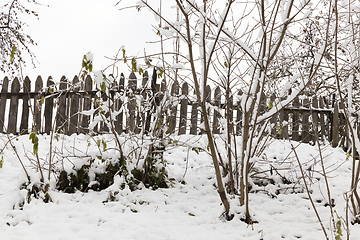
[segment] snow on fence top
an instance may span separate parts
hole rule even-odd
[[[93,80],[89,75],[81,82],[76,75],[71,83],[66,77],[62,77],[59,85],[54,85],[53,80],[49,76],[45,89],[40,75],[35,82],[35,90],[31,92],[31,84],[30,79],[26,77],[21,91],[20,83],[16,77],[11,84],[11,89],[9,93],[9,80],[6,76],[2,84],[2,90],[0,94],[0,132],[16,134],[27,134],[34,129],[39,133],[50,133],[52,129],[59,133],[69,134],[89,133],[89,124],[94,115],[85,115],[80,113],[96,108],[97,90],[93,88]],[[331,104],[326,98],[315,96],[311,99],[301,96],[301,101],[296,98],[292,105],[284,108],[270,120],[271,124],[271,135],[278,138],[289,138],[296,141],[301,141],[306,143],[315,142],[316,138],[330,141],[334,147],[340,145],[346,148],[349,147],[349,134],[343,114],[339,110],[339,104],[333,100]],[[125,78],[122,73],[119,81],[107,96],[103,93],[101,97],[105,100],[110,97],[113,111],[123,110],[113,119],[115,128],[118,134],[132,132],[138,133],[142,130],[148,130],[152,117],[150,112],[152,107],[143,107],[149,104],[149,96],[157,96],[153,104],[159,104],[168,89],[164,80],[155,86],[151,86],[147,71],[142,76],[141,86],[138,88],[138,80],[132,72],[128,78],[128,87],[125,86]],[[195,135],[205,133],[201,128],[202,114],[193,95],[189,94],[187,83],[183,83],[180,94],[179,82],[173,82],[169,92],[172,105],[164,115],[168,133],[179,134],[190,134]],[[231,128],[237,135],[241,135],[242,121],[242,114],[239,96],[237,102],[233,103],[233,96],[230,100],[230,112],[226,115],[219,86],[215,89],[213,100],[211,96],[212,92],[210,86],[206,86],[206,93],[213,131],[216,135],[222,133],[222,117],[230,118]],[[100,121],[92,131],[96,133],[104,133],[109,132],[107,125]],[[269,99],[263,98],[261,109],[264,113],[269,109],[274,96]],[[360,131],[359,121],[357,121],[357,131]],[[70,85],[81,87],[69,88]],[[241,90],[236,95],[242,95]],[[80,85],[74,85],[80,82]]]

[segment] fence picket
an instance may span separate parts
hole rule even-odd
[[[318,130],[319,123],[319,119],[317,111],[312,111],[312,139],[315,144],[319,139],[319,128]],[[318,100],[316,96],[315,95],[312,99],[312,107],[313,109],[317,109],[318,107]]]
[[[144,107],[145,107],[150,104],[149,99],[148,93],[146,91],[147,84],[149,79],[147,70],[143,73],[142,84],[141,92],[142,98],[142,102],[141,104],[143,109],[140,115],[140,120],[139,129],[144,129],[145,132],[148,132],[148,129],[146,129],[146,113],[144,109]]]
[[[219,120],[221,116],[220,112],[217,110],[214,111],[213,120],[213,133],[215,134],[219,134],[220,132],[220,127]],[[216,87],[214,94],[214,107],[220,109],[221,97],[221,92],[220,87]]]
[[[83,99],[83,111],[87,111],[91,110],[92,101],[91,100],[91,95],[89,92],[93,91],[92,90],[93,83],[92,78],[88,75],[85,79],[84,86],[84,90],[85,92],[82,97]],[[87,133],[89,132],[89,128],[88,130],[90,119],[90,115],[84,115],[86,114],[82,115],[81,132],[83,133]]]
[[[34,127],[37,132],[40,132],[41,130],[41,111],[42,107],[41,98],[39,95],[35,95],[34,100]],[[35,82],[35,92],[40,92],[43,87],[43,82],[41,77],[39,75]]]
[[[179,135],[186,134],[187,117],[188,99],[188,85],[185,81],[182,86],[182,98],[180,104],[180,112],[179,129]]]
[[[240,89],[238,92],[238,98],[236,112],[237,110],[236,127],[236,135],[240,135],[241,134],[242,122],[242,117],[241,104],[241,100],[240,100],[243,93]]]
[[[5,114],[6,104],[8,88],[9,80],[6,76],[3,81],[1,94],[0,111],[0,132],[5,132],[4,129]]]
[[[123,111],[121,111],[116,117],[115,128],[118,134],[121,134],[123,131]],[[123,95],[125,82],[125,77],[123,73],[122,72],[120,76],[118,89],[121,95],[122,93]],[[120,109],[122,109],[123,102],[122,101],[119,97],[116,101],[115,105],[115,109],[116,111],[120,111]]]
[[[70,116],[69,131],[69,135],[71,135],[78,132],[79,120],[78,122],[79,117],[79,113],[78,115],[79,109],[79,94],[78,96],[79,87],[75,87],[70,96],[69,97],[70,107],[70,111],[69,118]],[[73,86],[76,86],[78,84],[79,80],[77,76],[76,75],[73,79],[73,83],[72,81]]]
[[[193,135],[197,135],[198,130],[197,128],[198,114],[198,110],[199,104],[197,101],[192,103],[191,118],[190,134]]]
[[[67,102],[65,90],[67,89],[67,81],[65,76],[63,76],[60,81],[60,83],[59,90],[63,92],[60,93],[59,100],[59,105],[56,118],[56,124],[57,132],[66,134],[67,132],[66,126],[65,126],[67,122],[67,114],[66,116],[67,110]]]
[[[309,143],[311,138],[310,130],[309,121],[310,112],[308,111],[303,111],[302,114],[302,127],[301,125],[302,130],[301,139],[302,137],[302,142],[307,143]],[[303,99],[303,107],[309,109],[310,103],[309,99],[308,98],[304,98],[306,99]]]
[[[278,115],[277,113],[273,115],[270,120],[270,123],[274,125],[271,129],[271,135],[275,137],[276,137],[279,131],[278,128],[278,126],[276,125],[278,121],[277,118],[278,120]],[[275,93],[274,95],[273,93],[270,97],[269,107],[268,107],[269,109],[276,106],[274,106],[274,105],[276,97]]]
[[[230,134],[231,133],[233,133],[233,96],[230,91],[229,95],[230,93],[229,104],[229,111],[228,116],[230,121],[229,122],[230,127],[229,125]]]
[[[168,133],[175,133],[176,122],[177,112],[177,105],[170,107],[170,115],[167,122],[168,124]],[[171,104],[173,104],[174,99],[178,97],[179,93],[179,85],[177,81],[174,81],[171,88],[171,96],[173,99],[172,101],[171,99]]]
[[[31,91],[31,83],[29,78],[27,77],[26,77],[23,83],[23,90],[24,94],[23,99],[23,104],[21,121],[20,128],[20,134],[27,134],[28,132],[29,114],[29,94]]]
[[[300,139],[299,132],[299,120],[300,120],[299,116],[299,112],[297,111],[292,111],[292,140],[297,141],[301,140]],[[296,97],[293,102],[293,106],[296,108],[300,107],[300,103],[298,97]]]
[[[206,103],[210,103],[211,101],[211,88],[208,84],[205,89],[205,99]],[[204,121],[204,116],[202,110],[201,113],[201,125]],[[202,125],[202,128],[200,130],[200,134],[204,134],[205,132],[205,130]],[[207,109],[208,116],[209,115],[211,115],[209,106]]]
[[[45,99],[45,109],[44,113],[45,121],[45,133],[50,134],[52,127],[53,108],[54,101],[53,97],[49,97]],[[49,77],[47,81],[47,86],[49,95],[54,93],[54,83],[51,77]]]
[[[289,118],[289,110],[285,109],[282,109],[280,112],[280,127],[281,125],[280,138],[283,139],[288,139],[289,137],[289,122],[288,124]],[[286,97],[285,97],[281,100],[285,100]]]
[[[129,98],[128,108],[129,114],[129,120],[127,123],[127,127],[128,131],[133,132],[135,132],[136,125],[135,121],[136,113],[136,104],[135,91],[137,87],[137,79],[134,73],[135,72],[132,72],[129,77],[129,81],[128,82],[129,88],[131,91],[131,95]]]
[[[336,101],[334,104],[334,110],[331,129],[332,141],[332,147],[337,147],[339,143],[339,111],[338,104]]]
[[[80,85],[72,90],[68,89],[68,83],[66,78],[62,76],[58,92],[55,88],[54,83],[50,76],[46,84],[48,88],[47,92],[42,92],[43,84],[40,76],[36,79],[34,92],[31,92],[31,81],[27,76],[24,80],[22,93],[20,90],[20,83],[17,78],[12,81],[11,92],[8,92],[9,78],[4,78],[0,95],[0,132],[4,132],[4,119],[7,123],[7,133],[28,133],[29,126],[30,106],[34,108],[34,115],[33,128],[39,133],[51,133],[54,113],[55,115],[56,131],[66,134],[81,133],[89,133],[88,128],[91,116],[77,114],[91,109],[92,102],[96,102],[99,97],[93,89],[92,78],[87,76],[80,89]],[[142,85],[140,89],[137,88],[137,79],[134,73],[130,74],[127,88],[125,93],[125,78],[122,73],[118,85],[114,84],[114,91],[110,91],[110,95],[102,94],[103,101],[107,101],[106,97],[110,97],[111,110],[117,112],[123,109],[125,110],[116,115],[115,128],[118,133],[127,132],[139,133],[142,128],[147,135],[151,124],[165,123],[168,127],[168,133],[186,134],[188,120],[190,124],[190,134],[205,134],[204,128],[199,131],[198,122],[203,121],[203,115],[199,108],[199,103],[195,100],[188,96],[189,84],[183,83],[181,87],[181,95],[179,95],[180,84],[175,81],[171,87],[171,100],[181,103],[170,107],[170,114],[164,122],[164,114],[157,117],[157,123],[153,123],[155,115],[153,111],[160,111],[159,105],[166,106],[163,101],[167,88],[165,78],[159,85],[152,81],[150,90],[149,81],[149,76],[146,71],[142,77]],[[307,142],[328,139],[334,146],[350,147],[349,132],[343,114],[339,109],[339,104],[334,96],[332,96],[334,111],[329,110],[327,98],[322,97],[313,96],[310,109],[310,99],[304,99],[302,108],[298,98],[294,100],[291,106],[284,108],[270,119],[271,123],[276,125],[272,130],[273,135],[282,138],[290,138],[295,141]],[[230,111],[225,111],[221,99],[221,92],[219,86],[214,91],[214,99],[211,98],[211,88],[207,85],[205,92],[208,113],[211,118],[212,129],[214,134],[221,134],[222,132],[219,121],[221,117],[228,118],[231,131],[236,131],[237,136],[241,134],[242,115],[241,102],[242,91],[238,91],[236,105],[233,104],[233,97],[230,93]],[[263,112],[268,111],[266,103],[271,104],[275,99],[274,94],[267,102],[265,94],[261,100],[260,107]],[[103,122],[94,127],[94,132],[108,132],[107,126]],[[41,111],[42,104],[38,104],[43,96],[45,99],[45,111]],[[18,113],[19,98],[22,98],[23,103],[20,115]],[[7,98],[10,98],[10,109],[6,110]],[[75,86],[79,80],[75,75],[72,82]],[[356,131],[360,132],[359,123],[355,123]],[[22,117],[19,126],[17,125],[18,115]],[[288,126],[289,116],[292,116],[292,124]],[[123,112],[126,114],[126,127],[123,118]],[[58,109],[53,107],[56,97]],[[150,102],[151,96],[155,96],[155,101]],[[190,119],[188,119],[188,111],[190,111]],[[128,99],[127,104],[122,100]],[[142,106],[138,108],[139,102]],[[291,132],[288,130],[291,125]],[[208,105],[212,104],[214,108]]]
[[[16,134],[17,133],[16,129],[17,125],[18,104],[19,96],[15,94],[11,96],[10,107],[9,116],[8,129],[8,133]],[[20,84],[18,78],[15,78],[12,83],[11,88],[11,93],[19,93],[20,89]]]
[[[321,130],[320,133],[320,137],[323,142],[325,139],[326,134],[327,130],[326,132],[325,116],[324,112],[320,112],[320,120],[319,118],[320,124],[319,122]],[[319,107],[320,109],[324,109],[325,107],[325,105],[323,97],[320,97],[319,100]]]

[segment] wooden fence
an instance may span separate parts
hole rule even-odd
[[[88,133],[89,122],[94,116],[78,114],[93,108],[97,98],[101,97],[106,100],[107,96],[98,96],[91,77],[87,76],[83,82],[76,77],[70,82],[63,76],[60,81],[55,89],[51,78],[47,79],[45,91],[42,78],[38,77],[35,82],[35,90],[31,91],[31,83],[28,77],[24,79],[22,89],[17,78],[12,81],[9,91],[9,78],[5,78],[2,83],[2,90],[0,94],[0,132],[16,134],[26,134],[35,129],[39,133],[50,133],[52,129],[68,135],[76,133]],[[280,138],[286,138],[307,143],[315,141],[317,137],[321,140],[331,141],[333,146],[341,145],[347,149],[349,142],[349,135],[345,120],[338,103],[334,99],[320,98],[315,97],[311,99],[303,97],[294,101],[291,106],[286,107],[271,119],[271,135]],[[115,91],[110,93],[113,103],[113,110],[117,111],[123,107],[127,109],[116,116],[115,128],[118,133],[127,132],[140,132],[143,127],[148,129],[151,115],[139,110],[138,102],[144,105],[148,104],[149,94],[159,93],[156,98],[158,103],[161,100],[167,87],[165,81],[160,84],[152,85],[147,72],[145,72],[140,80],[132,72],[126,81],[123,73],[115,87]],[[173,105],[165,118],[169,133],[178,134],[190,134],[194,135],[203,133],[201,127],[202,117],[201,112],[193,94],[189,94],[189,85],[183,82],[182,87],[175,81],[170,88],[171,100],[178,104]],[[222,96],[219,86],[213,92],[208,85],[205,92],[207,101],[213,106],[209,108],[211,115],[211,122],[214,134],[222,133],[221,117],[226,115],[232,123],[232,129],[237,135],[241,135],[242,113],[240,107],[240,91],[231,98],[231,111],[225,115]],[[94,128],[94,132],[101,133],[110,131],[106,125],[101,122]],[[267,99],[263,98],[262,111],[267,111],[273,98]],[[117,97],[117,93],[127,93],[128,101]],[[70,85],[74,86],[80,82],[82,86],[68,91]],[[356,130],[360,133],[359,121],[357,121]],[[138,81],[141,81],[141,86],[138,86]]]

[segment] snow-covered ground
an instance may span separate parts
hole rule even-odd
[[[0,171],[0,240],[21,239],[32,240],[67,239],[142,239],[170,240],[199,239],[248,239],[252,240],[295,239],[325,239],[322,231],[301,181],[295,185],[278,184],[263,186],[254,186],[250,195],[250,209],[252,218],[259,223],[248,225],[240,220],[242,211],[237,197],[231,196],[231,211],[236,214],[232,221],[226,222],[220,217],[224,211],[215,187],[215,176],[211,159],[207,153],[192,151],[191,148],[204,144],[205,140],[187,136],[177,137],[180,144],[168,147],[165,156],[169,178],[174,178],[170,188],[153,190],[145,188],[131,192],[128,188],[121,190],[114,201],[106,201],[111,193],[118,191],[121,179],[117,178],[112,186],[100,192],[90,191],[86,193],[78,192],[71,194],[55,191],[55,178],[51,182],[51,188],[49,192],[53,202],[45,203],[40,199],[33,199],[21,208],[21,203],[26,197],[26,190],[20,190],[20,185],[25,182],[26,177],[17,157],[8,140],[7,135],[0,135],[0,148],[3,165]],[[346,159],[346,155],[341,149],[323,145],[323,154],[331,188],[331,196],[334,200],[336,213],[342,221],[342,239],[346,239],[344,221],[346,216],[344,194],[350,189],[351,173],[351,161]],[[62,136],[59,141],[54,140],[53,149],[59,153],[55,159],[68,156],[63,162],[57,162],[57,167],[71,168],[72,164],[80,165],[88,158],[77,158],[72,156],[96,156],[100,151],[93,142],[100,138],[106,141],[109,149],[106,153],[108,158],[116,155],[116,151],[110,149],[113,144],[111,135],[105,135],[92,139],[85,135],[74,135],[69,137]],[[327,196],[323,178],[316,180],[321,176],[312,170],[321,170],[317,147],[302,144],[296,148],[302,163],[308,163],[304,169],[308,177],[313,199],[329,235],[331,234],[330,210],[327,206]],[[253,172],[269,169],[270,162],[273,167],[287,168],[278,172],[289,180],[295,181],[301,177],[296,160],[290,153],[292,148],[288,142],[276,140],[265,150]],[[35,182],[39,175],[29,160],[36,158],[31,154],[32,145],[28,135],[15,137],[12,142],[19,156],[25,164]],[[39,157],[42,162],[48,161],[50,147],[50,135],[39,136]],[[350,239],[360,239],[360,225],[350,225]],[[274,172],[274,179],[280,175]]]

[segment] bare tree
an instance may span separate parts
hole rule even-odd
[[[176,55],[177,62],[183,64],[182,71],[176,69],[177,77],[183,81],[191,82],[195,91],[197,101],[203,114],[203,129],[206,133],[208,144],[208,150],[211,155],[216,175],[218,191],[225,210],[226,219],[231,219],[230,205],[222,177],[221,166],[223,166],[223,174],[230,174],[229,193],[239,193],[240,205],[245,205],[244,221],[251,223],[248,192],[249,188],[249,173],[252,167],[256,162],[256,155],[260,153],[268,135],[269,119],[294,100],[316,76],[327,47],[327,36],[315,55],[311,73],[299,67],[299,60],[293,52],[300,42],[289,29],[301,29],[303,22],[309,15],[305,13],[310,10],[309,1],[278,0],[269,2],[261,1],[239,3],[232,0],[228,0],[221,3],[214,1],[203,1],[175,0],[170,3],[176,7],[180,15],[173,19],[164,13],[164,6],[161,13],[154,1],[142,0],[136,8],[148,8],[162,23],[157,30],[160,35],[173,36],[185,45],[181,49],[186,49],[186,53],[166,52],[170,55]],[[226,98],[226,112],[224,116],[226,133],[225,140],[225,152],[217,147],[214,135],[217,131],[211,128],[210,109],[206,99],[205,89],[208,84],[214,84],[223,88]],[[240,105],[243,117],[242,122],[242,137],[237,144],[233,128],[234,123],[227,116],[233,111],[231,104],[234,89],[241,92]],[[283,74],[279,77],[274,77],[274,72],[281,64],[284,59],[291,59],[293,63],[285,70],[291,74]],[[275,93],[275,98],[266,111],[262,108],[264,96]],[[169,77],[173,71],[170,66],[165,71]],[[329,26],[327,22],[325,31],[327,35]],[[223,163],[223,157],[227,160],[225,167]],[[291,87],[291,94],[287,93]]]
[[[329,70],[334,76],[337,91],[341,105],[344,107],[344,113],[351,141],[352,170],[350,192],[347,199],[350,200],[353,219],[352,220],[353,223],[360,223],[360,197],[358,191],[358,185],[360,178],[360,163],[356,161],[359,153],[360,145],[360,133],[358,124],[360,104],[358,97],[359,91],[358,87],[360,68],[360,51],[359,40],[360,28],[358,23],[360,18],[360,12],[356,6],[358,6],[358,1],[341,2],[335,1],[333,14],[331,16],[333,19],[332,48],[331,57],[332,63],[329,63]]]
[[[0,8],[0,50],[1,54],[0,67],[0,71],[9,73],[13,74],[25,63],[24,56],[24,52],[26,52],[34,65],[35,54],[30,50],[31,45],[35,45],[36,44],[32,38],[32,37],[27,34],[23,31],[26,24],[21,18],[21,14],[25,14],[32,15],[36,17],[39,15],[36,12],[29,9],[23,2],[38,4],[35,0],[28,0],[24,1],[16,0],[12,0],[10,1],[6,1]]]

